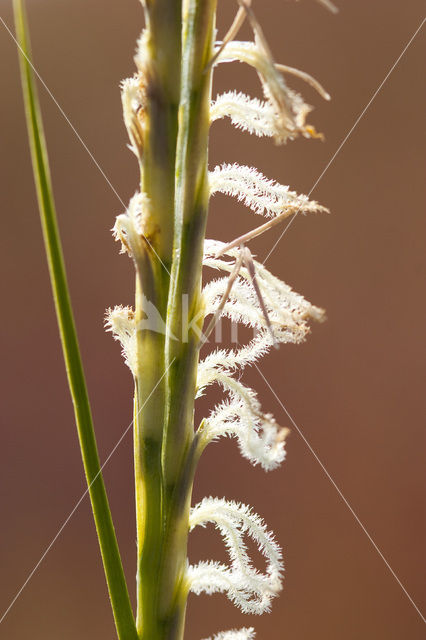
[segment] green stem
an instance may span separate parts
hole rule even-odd
[[[196,461],[193,417],[201,330],[204,314],[201,295],[202,258],[209,199],[208,174],[208,138],[210,121],[211,71],[205,71],[212,54],[216,0],[188,0],[184,5],[183,25],[181,90],[176,165],[176,199],[174,225],[174,250],[168,308],[168,319],[166,343],[166,361],[168,366],[166,420],[162,454],[163,476],[163,503],[165,530],[165,543],[160,576],[163,585],[160,611],[167,612],[168,602],[174,602],[168,614],[174,629],[168,637],[179,640],[183,637],[187,590],[185,577],[187,558],[187,542],[189,526],[189,512]]]
[[[164,544],[163,503],[163,485],[161,459],[166,391],[165,335],[158,331],[143,326],[149,303],[165,321],[166,317],[174,233],[173,218],[176,144],[178,132],[178,114],[180,89],[181,41],[181,0],[144,0],[146,22],[144,57],[139,70],[146,93],[146,102],[143,115],[143,153],[141,165],[141,189],[149,199],[148,225],[152,232],[142,256],[136,263],[137,275],[135,309],[137,333],[137,369],[135,373],[135,425],[134,444],[137,535],[137,627],[140,638],[144,640],[162,640],[167,637],[157,609],[162,587],[159,577]]]
[[[212,45],[216,0],[189,0],[185,4],[186,12],[183,18],[182,78],[176,165],[176,193],[174,255],[171,278],[168,313],[167,356],[170,367],[168,378],[168,409],[163,457],[163,465],[166,485],[173,485],[180,472],[182,462],[193,436],[193,411],[201,330],[204,315],[201,294],[202,259],[209,198],[207,157],[210,119],[211,71],[205,72],[206,66],[212,55]]]
[[[203,73],[211,56],[216,0],[145,0],[147,31],[142,81],[146,87],[147,102],[143,113],[144,133],[141,188],[149,198],[149,228],[154,230],[143,259],[137,259],[136,325],[137,329],[137,358],[135,414],[135,459],[138,547],[138,601],[137,628],[142,640],[179,640],[183,638],[187,594],[186,571],[190,504],[197,449],[194,437],[193,417],[200,330],[202,321],[201,284],[202,255],[208,204],[207,153],[211,80],[211,72]],[[167,322],[166,336],[142,327],[141,323],[147,311],[147,301],[153,304]],[[160,379],[154,398],[146,396]],[[171,276],[167,275],[164,267],[171,267]],[[163,268],[155,254],[163,260]]]
[[[87,483],[108,587],[119,640],[137,640],[137,633],[111,515],[100,466],[90,407],[71,305],[53,196],[47,152],[35,83],[30,60],[30,48],[24,8],[22,0],[14,0],[14,10],[17,38],[21,50],[20,64],[26,116],[32,160],[44,240],[57,318],[59,327],[69,386],[74,407],[76,423]]]

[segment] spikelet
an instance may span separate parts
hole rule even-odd
[[[146,194],[139,192],[132,197],[125,213],[117,216],[115,224],[113,228],[113,235],[116,240],[121,242],[121,253],[128,253],[130,257],[137,261],[143,254],[150,239],[155,232],[155,228],[152,223],[149,200]]]
[[[116,306],[112,309],[107,309],[105,319],[105,329],[113,334],[114,339],[120,342],[125,363],[130,369],[134,376],[137,369],[136,354],[136,340],[135,319],[134,310],[128,306]]]
[[[187,578],[193,593],[224,593],[245,613],[260,614],[269,610],[271,601],[280,592],[283,568],[281,551],[273,536],[266,528],[260,517],[253,513],[249,507],[235,502],[216,498],[205,498],[191,510],[190,521],[190,530],[199,525],[204,526],[208,523],[213,523],[222,535],[229,555],[230,566],[215,562],[202,562],[188,568]],[[266,560],[266,571],[262,573],[254,568],[249,558],[244,540],[245,535],[251,537]]]
[[[122,81],[120,86],[124,121],[128,134],[130,142],[129,148],[141,161],[143,150],[144,122],[145,97],[143,87],[143,81],[140,73]]]
[[[258,280],[278,341],[298,343],[304,339],[309,331],[307,321],[311,319],[319,321],[324,320],[324,311],[308,302],[299,294],[295,293],[289,286],[274,276],[259,262],[254,260]],[[252,327],[263,329],[266,323],[261,317],[259,305],[249,284],[250,276],[246,268],[242,267],[240,271],[240,275],[231,291],[228,303],[224,306],[223,315]],[[238,254],[238,248],[228,249],[223,257],[216,257],[225,245],[219,241],[205,240],[204,266],[230,272],[233,265],[226,257],[236,258]],[[211,313],[219,296],[225,287],[225,279],[213,281],[206,286],[203,291],[207,313]]]
[[[275,126],[277,133],[273,136],[279,145],[296,138],[300,134],[306,137],[319,137],[312,126],[306,124],[306,117],[312,109],[297,92],[290,89],[268,53],[256,42],[232,41],[226,45],[218,57],[217,63],[237,61],[243,62],[255,68],[260,79],[264,95],[274,112]]]
[[[254,338],[247,344],[235,350],[216,350],[199,363],[198,380],[198,396],[202,395],[208,386],[215,383],[223,388],[228,397],[224,403],[217,405],[203,423],[200,433],[200,442],[202,447],[221,436],[231,436],[237,438],[242,455],[255,465],[259,464],[266,470],[276,469],[285,458],[284,442],[287,430],[279,428],[271,414],[263,414],[255,392],[233,376],[247,365],[255,362],[272,347],[273,342],[246,268],[242,267],[227,300],[222,309],[221,316],[230,318],[234,322],[242,323],[257,330]],[[284,343],[289,342],[297,343],[303,341],[309,331],[308,319],[322,320],[324,312],[311,304],[274,276],[261,264],[254,260],[258,280],[267,310],[275,341]],[[225,258],[238,256],[238,249],[228,250],[223,258],[214,257],[224,247],[222,243],[210,240],[205,242],[204,266],[231,272],[233,265]],[[210,281],[204,288],[203,292],[206,315],[214,312],[227,284],[227,278]]]

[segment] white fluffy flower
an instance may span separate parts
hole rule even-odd
[[[131,143],[129,147],[138,158],[141,159],[143,146],[143,119],[145,96],[143,95],[141,75],[136,73],[132,78],[128,78],[122,81],[121,86],[121,95],[124,121],[128,134]]]
[[[303,340],[309,331],[308,323],[309,319],[320,321],[324,318],[324,311],[308,302],[303,297],[292,290],[289,286],[273,275],[259,262],[254,260],[256,275],[271,321],[277,340],[284,343],[291,342],[297,343]],[[242,267],[231,291],[228,302],[223,308],[223,315],[247,325],[261,329],[265,328],[265,322],[261,315],[260,308],[250,284],[250,276],[246,268]],[[234,264],[225,258],[237,258],[239,248],[228,249],[224,256],[216,257],[226,245],[222,242],[211,240],[205,240],[204,265],[216,269],[231,272]],[[203,291],[206,309],[206,313],[212,313],[217,300],[225,289],[227,279],[220,279],[207,284]]]
[[[289,215],[296,213],[321,212],[328,210],[314,201],[309,201],[308,197],[289,190],[288,186],[282,185],[273,180],[267,178],[255,168],[239,165],[235,163],[217,166],[209,174],[210,193],[220,192],[235,197],[242,202],[255,213],[271,218],[285,213]]]
[[[142,256],[146,248],[146,244],[149,243],[149,238],[153,232],[150,211],[150,204],[148,196],[144,192],[139,192],[132,197],[125,213],[117,216],[113,231],[114,238],[122,243],[121,252],[127,253],[136,261]]]
[[[277,143],[283,143],[290,139],[294,139],[300,134],[309,137],[317,137],[318,135],[312,127],[306,124],[306,116],[311,111],[311,107],[307,105],[299,94],[290,89],[267,51],[257,42],[232,41],[227,43],[219,55],[217,62],[226,62],[239,61],[254,67],[258,73],[266,100],[269,102],[274,112],[276,134],[274,136]]]
[[[238,503],[216,498],[205,498],[191,510],[190,521],[191,530],[198,525],[204,526],[208,523],[212,523],[219,529],[227,548],[230,560],[230,566],[215,562],[202,562],[188,568],[188,580],[192,591],[197,594],[204,592],[208,593],[225,592],[231,600],[246,613],[260,614],[269,610],[271,601],[280,592],[283,567],[281,550],[259,516],[253,513],[249,507]],[[264,574],[254,568],[248,555],[244,539],[245,534],[251,537],[266,560],[266,568]]]
[[[106,330],[112,333],[115,340],[119,341],[122,347],[122,353],[126,364],[135,375],[137,368],[135,316],[134,311],[130,306],[117,306],[112,309],[106,310],[105,325]]]
[[[249,388],[245,388],[246,399],[239,393],[230,393],[230,399],[217,406],[206,420],[200,433],[201,445],[204,446],[215,439],[222,436],[232,436],[238,439],[241,454],[255,465],[259,464],[267,471],[277,468],[285,458],[285,437],[288,431],[279,427],[273,417],[269,414],[263,414],[257,399]],[[231,378],[228,378],[229,388],[232,389],[233,384],[242,384]]]
[[[211,106],[211,118],[212,122],[225,117],[229,117],[233,125],[242,130],[261,137],[265,136],[279,138],[280,134],[277,124],[279,122],[276,116],[276,112],[273,106],[270,102],[261,101],[256,98],[252,98],[240,92],[230,91],[218,96]]]
[[[279,427],[271,415],[263,413],[255,392],[244,385],[234,376],[247,365],[255,362],[273,346],[273,340],[246,268],[242,266],[221,312],[222,316],[256,329],[256,334],[249,343],[235,349],[213,351],[200,362],[197,382],[198,396],[202,395],[208,386],[215,383],[220,385],[227,395],[227,400],[216,406],[204,421],[199,433],[201,448],[221,436],[231,436],[237,438],[242,455],[255,465],[259,464],[266,470],[276,469],[285,458],[284,442],[287,430]],[[261,290],[275,342],[296,343],[303,341],[309,331],[308,320],[322,320],[324,312],[308,302],[283,282],[273,276],[263,265],[254,260],[258,283]],[[204,265],[231,273],[234,265],[227,258],[237,258],[239,249],[228,249],[223,257],[215,257],[224,247],[223,243],[207,240],[205,244]],[[222,278],[211,282],[204,287],[203,293],[206,315],[214,313],[227,286],[227,278]]]

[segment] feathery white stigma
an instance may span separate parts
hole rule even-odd
[[[255,168],[242,165],[226,163],[216,167],[209,174],[210,191],[212,195],[217,192],[235,197],[242,202],[255,213],[267,217],[275,217],[286,213],[290,215],[297,212],[305,213],[312,212],[324,212],[328,210],[314,201],[309,201],[308,197],[289,190],[288,186],[282,185],[273,180],[267,178]]]
[[[196,594],[204,593],[226,592],[229,598],[246,613],[260,614],[269,610],[271,601],[280,592],[283,567],[281,551],[273,536],[266,528],[260,517],[252,512],[250,508],[244,505],[218,498],[205,498],[191,510],[190,521],[191,530],[198,525],[204,526],[208,523],[213,523],[222,535],[230,558],[230,566],[215,562],[202,562],[188,568],[188,578],[191,590]],[[254,568],[248,555],[244,539],[245,534],[251,537],[266,560],[266,571],[262,573]]]
[[[242,455],[255,465],[260,464],[266,471],[276,469],[285,458],[285,437],[288,431],[279,427],[271,415],[263,413],[255,392],[233,377],[237,370],[255,362],[271,348],[273,343],[272,337],[266,325],[266,320],[251,282],[248,269],[242,266],[224,305],[219,315],[255,329],[256,334],[249,343],[235,350],[218,350],[211,353],[199,364],[197,385],[198,389],[197,396],[202,395],[207,386],[216,383],[222,386],[229,399],[216,406],[200,428],[200,444],[202,448],[220,436],[231,436],[237,438]],[[322,320],[324,312],[306,301],[303,297],[292,291],[290,287],[271,274],[263,265],[254,260],[257,277],[275,341],[283,343],[291,342],[296,343],[303,341],[309,331],[308,319]],[[217,253],[224,248],[223,243],[206,239],[205,244],[204,266],[231,272],[235,265],[226,258],[238,258],[239,248],[228,249],[223,257],[217,258]],[[210,282],[204,287],[203,293],[206,315],[214,314],[227,286],[227,277]]]
[[[111,332],[115,340],[120,342],[122,349],[122,354],[126,364],[130,369],[134,376],[137,368],[135,316],[134,311],[131,307],[115,306],[117,307],[107,309],[105,319],[105,325],[106,331]]]
[[[244,628],[237,630],[230,630],[225,632],[221,632],[205,640],[253,640],[256,635],[254,628]]]
[[[306,125],[306,117],[312,108],[304,102],[303,98],[297,93],[289,88],[270,55],[258,42],[230,41],[224,48],[218,57],[217,63],[237,61],[249,64],[257,70],[265,97],[272,107],[275,113],[277,135],[273,136],[278,144],[284,143],[289,139],[295,139],[300,133],[306,137],[319,137],[312,126]]]
[[[239,443],[239,447],[242,455],[255,465],[260,464],[265,471],[269,471],[278,467],[285,460],[285,438],[288,430],[280,428],[270,414],[263,414],[259,403],[253,391],[248,388],[244,388],[246,398],[237,393],[230,392],[230,399],[217,406],[208,418],[204,422],[200,435],[201,446],[205,446],[217,438],[225,435],[236,437]],[[228,377],[229,388],[241,384],[232,378]]]
[[[258,282],[274,327],[277,332],[277,339],[281,342],[300,342],[310,330],[307,323],[310,318],[319,321],[324,320],[324,311],[305,300],[301,295],[296,293],[286,284],[274,276],[259,262],[254,260]],[[252,327],[263,329],[265,325],[263,320],[259,318],[260,313],[252,313],[260,308],[256,305],[254,293],[249,283],[251,279],[246,268],[242,267],[240,271],[240,276],[236,281],[229,297],[229,303],[224,306],[223,315]],[[222,242],[206,239],[203,264],[211,268],[223,270],[228,272],[232,271],[233,263],[228,261],[226,257],[236,258],[238,254],[238,248],[228,249],[223,257],[215,257],[226,246]],[[222,293],[225,287],[225,281],[216,280],[206,286],[203,291],[206,307],[206,313],[211,313],[217,299]]]
[[[242,130],[261,137],[265,136],[279,138],[280,133],[277,127],[278,121],[276,117],[276,111],[270,102],[261,101],[256,98],[252,98],[240,92],[230,91],[218,96],[211,106],[211,121],[213,122],[225,117],[229,117],[233,125]]]

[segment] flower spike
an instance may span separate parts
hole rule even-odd
[[[141,174],[141,191],[133,196],[126,211],[118,216],[112,233],[135,263],[138,281],[135,309],[120,306],[107,310],[105,326],[121,344],[123,356],[135,379],[136,397],[142,409],[151,397],[145,377],[145,357],[163,372],[164,383],[158,388],[165,406],[149,403],[148,419],[143,415],[135,427],[140,446],[138,454],[145,467],[139,471],[138,526],[144,529],[139,541],[138,624],[146,626],[146,616],[158,610],[157,591],[141,588],[146,565],[153,574],[149,549],[166,532],[173,544],[161,546],[159,566],[168,605],[167,618],[173,625],[185,609],[177,610],[190,591],[196,593],[223,593],[246,614],[266,613],[282,588],[283,562],[280,547],[259,516],[246,505],[217,498],[205,498],[189,512],[192,482],[196,464],[206,446],[222,437],[234,438],[244,459],[269,471],[277,469],[286,458],[285,444],[289,430],[263,409],[256,392],[241,380],[244,370],[280,344],[303,342],[309,333],[311,321],[323,321],[324,313],[269,272],[247,247],[249,241],[294,215],[329,211],[324,206],[269,178],[253,167],[224,163],[207,171],[207,133],[209,124],[226,117],[237,128],[282,144],[299,137],[322,138],[306,120],[312,108],[287,83],[287,76],[299,77],[328,101],[330,96],[316,79],[305,72],[276,62],[249,0],[239,0],[235,17],[223,40],[212,44],[214,0],[184,2],[184,29],[181,33],[181,8],[174,14],[178,28],[172,40],[154,31],[162,24],[162,13],[147,0],[142,0],[147,19],[135,52],[136,74],[121,84],[123,113],[132,152],[138,157]],[[208,210],[208,198],[217,193],[230,195],[266,221],[228,242],[205,239],[199,223]],[[210,103],[210,75],[219,64],[237,61],[250,65],[258,73],[264,99],[253,98],[237,91],[226,91]],[[219,530],[230,558],[227,564],[208,560],[189,566],[185,555],[187,531],[211,523]],[[199,354],[222,318],[253,330],[252,338],[231,348],[212,349],[199,358]],[[218,386],[223,396],[193,432],[194,400],[206,394],[212,384]],[[158,240],[172,268],[169,282],[158,274],[151,259]],[[254,640],[253,627],[220,632],[207,640]],[[197,325],[194,341],[184,342],[179,311],[192,313]],[[257,570],[249,556],[246,535],[256,543],[265,560],[265,570]],[[200,289],[201,271],[198,259],[204,248],[202,265],[217,274]],[[235,40],[245,19],[251,24],[253,42]],[[196,57],[197,29],[208,28],[210,35]],[[154,492],[142,491],[153,467],[158,473]],[[146,535],[145,524],[155,522],[155,535]],[[337,10],[330,0],[316,0],[332,11]],[[181,304],[189,288],[192,304]],[[171,219],[174,235],[165,242]],[[192,106],[195,93],[203,112]],[[153,615],[147,636],[157,627]],[[162,143],[171,135],[166,154]],[[151,520],[143,511],[149,502]],[[206,325],[204,334],[196,333]]]

